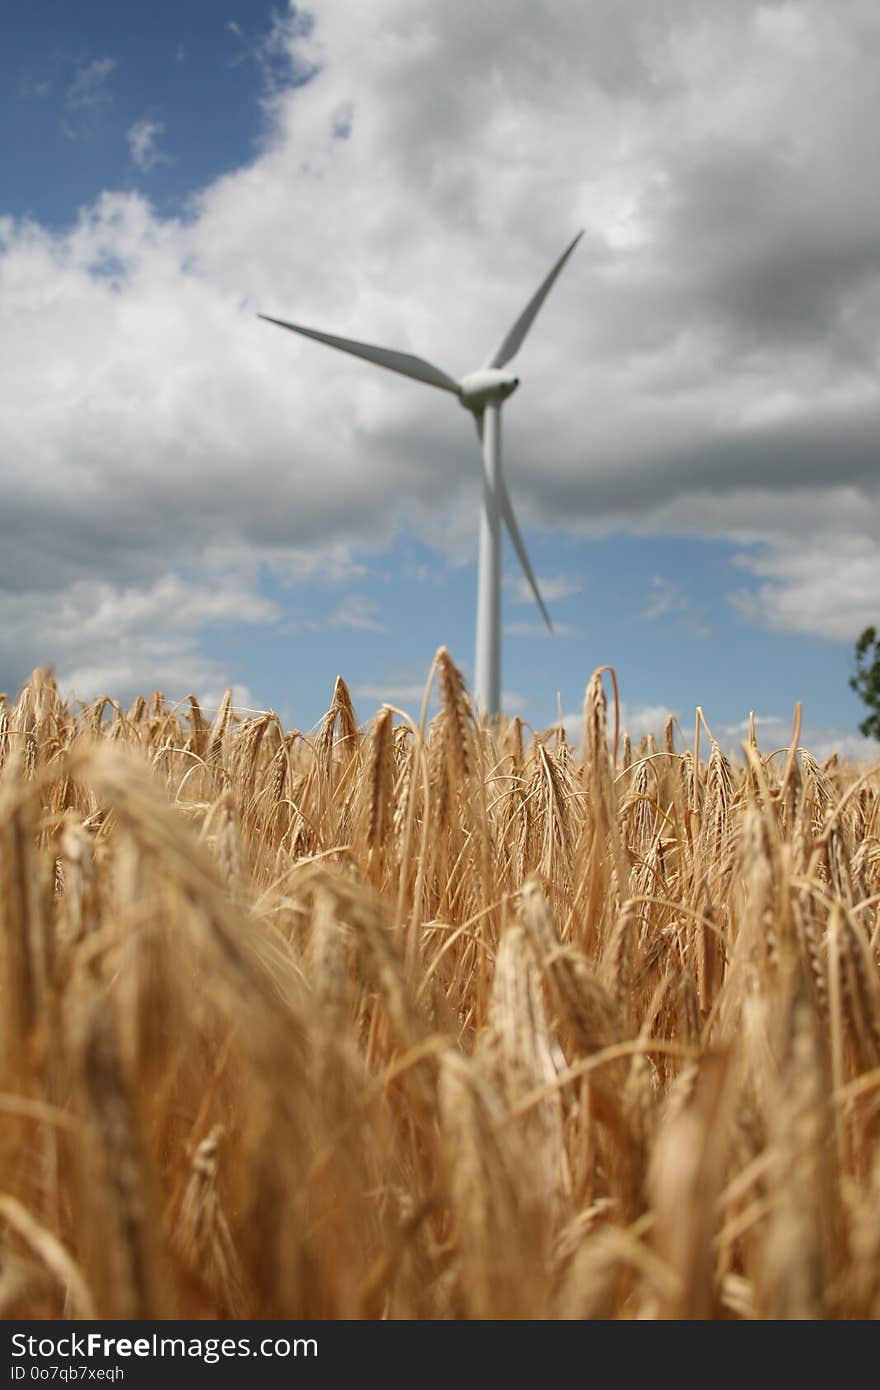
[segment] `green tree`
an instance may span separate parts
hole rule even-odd
[[[856,673],[850,680],[850,685],[872,712],[859,726],[860,732],[866,737],[880,737],[880,635],[875,627],[871,626],[863,631],[855,646]]]

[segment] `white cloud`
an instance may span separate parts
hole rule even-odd
[[[581,630],[570,624],[558,622],[554,620],[552,633],[543,622],[512,622],[504,625],[504,633],[511,636],[548,638],[555,637],[576,637],[582,635]]]
[[[233,683],[229,688],[232,692],[232,708],[242,714],[257,714],[268,712],[254,705],[254,696],[249,686],[237,683]],[[226,689],[216,688],[205,690],[196,696],[204,713],[218,713],[225,695]]]
[[[362,578],[368,573],[368,566],[354,557],[352,545],[331,542],[312,549],[303,543],[294,548],[286,547],[282,545],[265,547],[261,552],[262,556],[284,583],[290,586],[306,583],[330,586],[336,586]],[[240,564],[242,558],[235,550],[229,553],[229,559],[237,558]],[[221,547],[220,553],[221,559],[224,553]]]
[[[196,585],[169,574],[147,587],[120,588],[101,581],[79,580],[60,593],[0,594],[0,657],[15,651],[26,670],[49,662],[55,667],[61,689],[86,699],[105,693],[125,698],[161,684],[173,699],[225,682],[224,667],[201,652],[200,637],[211,625],[271,624],[281,615],[278,606],[231,577],[218,576],[213,584]]]
[[[67,88],[66,101],[69,108],[75,111],[100,105],[108,101],[107,82],[117,68],[117,61],[108,55],[78,66],[74,79]]]
[[[331,627],[356,629],[376,633],[388,633],[389,627],[377,618],[378,605],[363,594],[353,594],[344,598],[336,610],[327,620],[327,625]]]
[[[656,575],[652,580],[650,597],[642,615],[646,619],[654,619],[683,611],[687,606],[687,602],[682,596],[680,587],[677,583]]]
[[[694,711],[689,711],[686,716],[664,705],[633,705],[621,700],[620,730],[628,732],[633,743],[652,733],[661,748],[665,723],[670,716],[676,719],[676,747],[680,752],[684,745],[693,749]],[[863,738],[846,730],[807,723],[802,728],[799,744],[821,762],[837,752],[843,761],[874,762],[880,760],[880,742]],[[790,744],[793,726],[791,717],[755,715],[755,727],[758,746],[765,756]],[[749,718],[733,723],[715,723],[710,711],[706,711],[706,724],[723,751],[733,760],[743,760],[742,744],[749,738]],[[583,713],[579,711],[565,713],[563,719],[567,739],[575,747],[580,748],[583,735]],[[705,729],[701,728],[701,757],[707,756],[710,745]],[[613,707],[608,707],[609,740],[613,735]]]
[[[356,684],[352,690],[353,699],[370,702],[376,709],[383,705],[387,704],[403,711],[415,720],[419,718],[425,691],[425,683],[389,677],[387,681],[375,681]],[[437,706],[437,693],[435,689],[432,693],[428,714],[434,714]]]
[[[501,705],[503,713],[510,717],[518,715],[522,716],[529,706],[530,702],[524,694],[518,691],[504,689],[501,696]]]
[[[169,162],[169,157],[157,148],[157,140],[164,132],[164,123],[143,119],[134,123],[126,133],[132,159],[138,169],[147,172],[158,164]]]
[[[653,734],[659,739],[662,734],[667,719],[676,713],[664,705],[653,705],[631,704],[622,700],[620,704],[620,715],[619,726],[621,738],[624,732],[628,732],[632,741],[636,742],[647,734]],[[575,712],[570,711],[563,714],[563,723],[568,741],[576,748],[580,748],[583,740],[583,709]],[[614,708],[609,701],[608,710],[609,737],[613,737]]]
[[[658,738],[662,735],[667,719],[676,713],[663,705],[631,705],[621,700],[620,728],[629,732],[631,739],[637,740],[651,732]],[[609,726],[613,718],[613,711],[609,710]]]
[[[880,547],[873,537],[831,534],[817,541],[807,537],[803,543],[781,538],[771,549],[738,557],[740,566],[765,581],[753,590],[739,591],[730,597],[743,617],[778,630],[808,633],[848,641],[854,639],[864,628],[877,621],[880,590]]]
[[[374,701],[378,704],[391,704],[406,711],[414,718],[418,718],[425,692],[425,682],[392,676],[386,680],[361,683],[354,686],[352,693],[355,698]],[[529,707],[530,701],[523,693],[513,689],[503,689],[501,699],[502,710],[509,715],[523,715]],[[438,682],[434,680],[429,705],[429,716],[436,712],[439,696]]]
[[[864,738],[848,730],[806,723],[800,731],[799,746],[806,749],[816,760],[823,761],[836,752],[842,761],[869,762],[880,760],[880,742]],[[755,715],[756,738],[760,749],[765,756],[778,749],[787,748],[791,742],[793,730],[793,717]],[[736,724],[710,725],[719,744],[731,757],[742,758],[742,744],[749,738],[749,720],[745,719]]]
[[[848,731],[828,729],[819,729],[805,739],[803,743],[815,758],[823,761],[835,754],[843,761],[871,764],[880,763],[880,742],[872,739],[865,739]]]
[[[547,604],[564,600],[582,592],[583,585],[576,577],[563,575],[536,576],[541,594]],[[505,581],[514,591],[514,602],[521,604],[534,604],[534,597],[529,581],[525,577],[508,576]]]
[[[473,426],[448,398],[257,322],[257,309],[426,354],[456,374],[484,359],[575,229],[588,230],[516,363],[524,383],[506,411],[506,470],[520,520],[580,534],[622,529],[736,537],[759,548],[749,618],[846,639],[877,590],[880,267],[874,230],[880,221],[880,124],[867,119],[876,82],[880,14],[863,0],[793,0],[783,8],[739,0],[653,0],[544,7],[517,0],[441,8],[422,0],[314,0],[312,31],[298,12],[278,17],[263,46],[275,56],[266,98],[267,135],[253,161],[202,189],[185,218],[164,218],[134,193],[106,192],[66,230],[0,217],[2,515],[0,519],[0,590],[12,622],[97,576],[115,592],[152,592],[156,574],[190,574],[193,587],[210,587],[209,558],[218,548],[291,576],[304,553],[316,566],[381,550],[403,525],[455,554],[473,553],[479,470]],[[67,98],[81,112],[105,98],[116,60],[104,56],[80,67]],[[4,681],[26,675],[24,648],[0,639]],[[72,670],[105,669],[104,658],[81,649]]]
[[[711,636],[711,628],[706,618],[706,609],[698,604],[694,604],[684,592],[679,584],[661,576],[654,576],[651,583],[651,590],[647,604],[642,613],[642,617],[650,622],[663,618],[671,618],[684,625],[694,636],[703,637]]]
[[[288,15],[272,10],[270,25],[266,31],[255,36],[245,32],[244,28],[235,20],[227,20],[226,27],[238,42],[237,51],[228,64],[231,68],[246,63],[254,64],[260,74],[268,99],[280,93],[292,81],[302,81],[312,70],[312,62],[300,58],[296,39],[303,39],[310,33],[312,25],[312,11],[298,10],[291,2]]]

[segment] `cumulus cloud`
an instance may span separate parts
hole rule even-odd
[[[880,49],[880,16],[872,0],[703,0],[605,0],[547,8],[518,0],[441,8],[421,0],[377,0],[368,7],[316,0],[308,23],[295,11],[278,18],[266,43],[278,59],[265,95],[266,137],[252,161],[201,190],[184,218],[162,217],[137,193],[107,191],[66,230],[0,218],[0,305],[7,330],[2,341],[0,576],[5,610],[14,625],[99,581],[117,596],[154,593],[157,573],[203,588],[212,554],[236,555],[242,590],[253,592],[261,566],[283,575],[301,563],[381,551],[402,524],[451,549],[473,547],[478,489],[473,427],[451,399],[258,323],[256,309],[424,354],[457,375],[483,360],[577,227],[587,232],[516,363],[524,384],[507,409],[506,471],[521,522],[583,533],[625,529],[736,537],[749,546],[750,592],[736,599],[750,620],[843,638],[852,632],[863,579],[877,594],[880,476],[877,469],[880,345],[880,124],[869,119]],[[105,91],[114,60],[100,57],[78,71],[67,100],[83,108]],[[106,670],[87,624],[68,646],[70,672]],[[0,680],[11,685],[25,674],[30,646],[0,636]],[[195,670],[169,651],[165,668],[181,681]],[[199,652],[198,629],[188,628],[186,662]]]
[[[711,628],[706,620],[706,611],[703,606],[693,603],[689,596],[683,592],[681,585],[662,576],[653,576],[648,600],[641,616],[650,621],[662,619],[673,620],[683,625],[696,636],[707,637],[711,634]]]
[[[568,623],[553,621],[552,633],[542,621],[535,622],[520,621],[504,624],[504,634],[513,636],[549,638],[570,637],[582,636],[580,629]]]
[[[105,55],[78,66],[75,75],[66,92],[66,104],[72,110],[80,110],[84,108],[93,108],[109,101],[107,82],[117,67],[116,59]]]
[[[674,582],[659,576],[654,576],[652,580],[650,597],[643,611],[643,617],[649,620],[660,618],[669,614],[681,612],[686,602],[681,593],[680,586]]]
[[[836,753],[841,760],[870,763],[880,758],[880,741],[864,738],[840,728],[808,724],[802,727],[799,745],[822,762]],[[650,733],[660,745],[666,722],[671,716],[675,721],[676,750],[693,746],[693,712],[687,712],[687,731],[683,732],[681,713],[664,705],[641,705],[620,701],[620,729],[628,733],[634,743]],[[757,714],[754,719],[757,744],[765,756],[790,745],[793,725],[791,717]],[[729,758],[741,761],[743,757],[742,745],[749,739],[750,722],[747,718],[735,723],[709,723],[712,735]],[[573,747],[581,748],[583,733],[583,716],[581,712],[568,712],[562,717],[566,736]],[[613,714],[609,713],[609,741],[612,736]]]
[[[851,640],[870,624],[876,622],[878,595],[880,591],[880,548],[872,537],[845,534],[826,549],[819,545],[805,549],[792,540],[781,541],[768,552],[736,557],[740,566],[765,581],[755,590],[734,592],[731,600],[743,616],[778,630],[814,633],[841,640]]]
[[[279,93],[286,87],[308,80],[315,70],[308,47],[297,42],[311,34],[314,20],[312,12],[300,9],[290,2],[288,13],[273,11],[267,30],[255,33],[247,32],[236,20],[227,20],[226,28],[236,41],[236,50],[229,61],[230,68],[246,63],[253,64],[260,74],[267,96]]]
[[[328,626],[373,632],[379,634],[389,632],[388,626],[377,618],[378,605],[363,594],[353,594],[346,597],[327,621]]]
[[[557,602],[573,596],[581,592],[583,586],[575,577],[563,575],[537,576],[538,586],[546,603]],[[522,604],[534,604],[535,600],[530,584],[524,577],[509,577],[506,581],[513,590],[514,602]]]
[[[410,679],[407,674],[390,674],[384,679],[356,684],[351,691],[355,699],[376,705],[389,704],[405,711],[414,719],[418,719],[425,694],[426,685],[424,680]],[[531,703],[524,694],[514,689],[503,689],[501,696],[502,711],[510,716],[523,715]],[[429,697],[428,714],[431,718],[437,711],[439,704],[439,688],[435,678]]]
[[[402,707],[411,706],[417,708],[423,697],[425,688],[424,683],[396,679],[390,676],[387,682],[367,682],[355,685],[352,694],[357,698],[382,704],[387,703]]]
[[[872,762],[880,758],[880,741],[863,738],[847,730],[807,723],[802,728],[798,744],[821,762],[836,754],[843,760],[858,762]],[[762,753],[766,755],[790,745],[793,729],[792,717],[755,715],[756,738]],[[749,738],[749,719],[736,723],[713,726],[712,731],[719,744],[732,757],[742,757],[742,744]]]
[[[669,717],[676,713],[665,705],[651,705],[633,704],[626,701],[620,701],[620,734],[627,732],[634,743],[649,733],[659,738]],[[583,742],[584,720],[582,711],[567,711],[563,716],[563,725],[567,739],[573,747],[580,748]],[[609,740],[613,735],[613,710],[609,708]]]
[[[201,694],[225,683],[226,667],[202,654],[198,640],[207,627],[272,623],[280,617],[277,605],[231,577],[218,576],[212,585],[187,582],[170,573],[150,584],[120,588],[103,581],[79,579],[59,593],[0,594],[0,660],[10,661],[15,654],[25,672],[48,661],[53,665],[62,691],[88,700],[106,692],[124,698],[154,686],[158,677],[171,692]]]
[[[650,733],[658,737],[662,733],[668,718],[674,715],[674,711],[663,705],[632,705],[622,700],[620,712],[620,728],[628,732],[632,740],[638,740]]]
[[[169,157],[157,148],[157,138],[163,134],[165,128],[163,123],[143,119],[134,123],[126,133],[132,160],[138,169],[147,172],[158,164],[168,162]]]

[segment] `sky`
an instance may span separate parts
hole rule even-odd
[[[880,16],[877,0],[511,0],[316,1],[308,6],[157,0],[144,10],[105,0],[33,0],[7,11],[0,62],[0,480],[0,688],[15,694],[34,667],[49,664],[71,697],[196,694],[210,705],[231,685],[242,708],[275,708],[289,725],[309,729],[327,708],[337,672],[346,678],[363,721],[387,701],[417,714],[433,653],[443,644],[472,679],[481,462],[472,422],[452,397],[261,323],[258,311],[421,355],[457,377],[482,365],[573,234],[585,232],[513,365],[523,383],[503,412],[507,484],[556,629],[547,634],[509,545],[504,555],[504,707],[540,730],[562,714],[574,729],[593,668],[613,664],[634,737],[675,716],[690,730],[699,704],[715,736],[735,748],[754,710],[763,747],[787,743],[795,701],[803,702],[805,739],[819,754],[876,755],[856,730],[866,711],[849,688],[855,638],[880,616]]]

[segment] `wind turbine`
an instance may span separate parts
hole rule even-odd
[[[260,313],[261,319],[432,386],[451,392],[474,417],[483,448],[483,503],[480,533],[475,673],[475,691],[478,705],[490,719],[500,712],[501,674],[501,553],[500,520],[505,523],[525,575],[549,631],[553,627],[528,556],[504,480],[501,459],[501,407],[520,384],[520,378],[504,369],[517,353],[548,294],[582,235],[580,231],[551,269],[485,366],[457,380],[421,357],[337,336]]]

